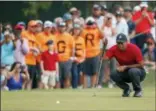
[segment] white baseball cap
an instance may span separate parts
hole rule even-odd
[[[70,10],[70,12],[75,12],[79,10],[75,7],[72,7]]]
[[[94,4],[93,7],[93,9],[96,9],[101,10],[101,6],[98,4]]]
[[[53,25],[54,24],[50,21],[48,20],[44,22],[44,28],[50,27],[51,29]]]
[[[40,20],[36,20],[37,24],[39,24],[43,25],[43,22]]]
[[[141,2],[140,7],[144,7],[148,8],[148,6],[147,2]]]
[[[136,5],[133,9],[133,11],[140,11],[141,9],[141,7],[137,5],[137,7]]]
[[[56,17],[58,18],[55,18],[54,22],[57,24],[64,21],[63,20],[61,17]]]
[[[111,13],[107,13],[106,16],[108,18],[112,18],[112,14]]]

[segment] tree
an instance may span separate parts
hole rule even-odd
[[[31,18],[35,19],[39,18],[39,11],[42,10],[46,11],[46,10],[50,9],[52,2],[38,2],[32,1],[34,2],[26,2],[28,5],[28,7],[23,9],[24,15],[27,17],[33,17]]]
[[[72,6],[72,2],[70,1],[63,1],[63,3],[64,7],[68,9],[69,10]]]

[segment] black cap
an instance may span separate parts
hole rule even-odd
[[[47,45],[52,45],[53,44],[53,40],[48,40],[46,44]]]
[[[102,10],[108,10],[107,6],[105,5],[101,5]]]
[[[88,21],[86,25],[90,25],[89,26],[94,24],[94,22],[90,21]]]
[[[114,14],[117,16],[122,16],[122,13],[119,11],[118,11]]]
[[[94,4],[93,7],[93,9],[96,9],[101,10],[101,6],[97,4]]]
[[[124,8],[124,11],[127,12],[132,12],[132,8],[128,6]]]
[[[125,34],[121,33],[117,35],[116,42],[124,42],[122,43],[127,42],[127,38]]]

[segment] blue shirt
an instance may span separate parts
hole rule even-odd
[[[129,28],[128,32],[129,34],[133,33],[131,32],[135,30],[135,23],[131,20],[130,20],[127,22],[128,26],[128,30]]]
[[[14,62],[14,46],[12,41],[7,44],[6,43],[1,46],[1,64],[8,65],[12,65]]]
[[[22,89],[23,79],[22,80],[22,75],[20,73],[20,77],[18,81],[15,80],[13,76],[7,81],[7,86],[9,89],[10,90],[18,90]]]
[[[3,41],[4,40],[4,36],[2,32],[0,36],[0,41]]]

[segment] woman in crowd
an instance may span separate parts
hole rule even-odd
[[[1,90],[8,90],[8,87],[6,85],[7,81],[6,77],[7,73],[6,66],[5,65],[1,65],[0,70],[0,76],[1,80],[0,78],[1,86]]]
[[[1,43],[1,64],[2,64],[6,65],[8,70],[10,70],[11,65],[13,64],[15,59],[14,60],[14,55],[15,43],[14,45],[15,41],[14,42],[15,39],[14,38],[9,31],[5,31],[4,34],[4,39]]]
[[[74,55],[73,55],[75,58],[72,65],[72,86],[73,88],[77,88],[79,84],[79,81],[81,86],[82,82],[82,77],[83,79],[82,73],[83,63],[85,59],[85,43],[84,39],[80,36],[81,34],[81,28],[82,28],[80,24],[74,24],[73,27],[73,31],[71,32],[73,32],[72,36],[73,34],[75,44],[75,48]]]
[[[22,67],[20,62],[15,62],[11,67],[11,69],[9,73],[8,71],[7,80],[7,86],[9,89],[10,90],[20,90],[25,88],[25,86],[29,79],[29,76],[28,71],[26,67]]]
[[[112,14],[108,13],[105,18],[105,21],[102,27],[102,29],[104,37],[104,42],[107,42],[106,50],[110,49],[112,46],[116,45],[116,31],[114,27],[113,29],[112,22]],[[104,78],[105,82],[109,80],[109,75],[107,74],[111,73],[115,68],[116,64],[116,62],[114,58],[110,60],[110,63],[106,62],[108,61],[103,61],[102,67],[100,72],[99,81],[99,86],[98,86],[100,89]],[[112,86],[112,84],[109,84],[110,89]],[[111,70],[106,70],[107,69],[109,68]],[[104,72],[105,74],[105,79],[104,76]],[[105,72],[103,71],[105,70]]]
[[[143,52],[144,57],[145,61],[145,66],[147,69],[151,69],[155,70],[156,66],[156,46],[155,48],[156,45],[154,41],[153,37],[149,37],[146,42],[147,46],[148,47],[144,49]]]

